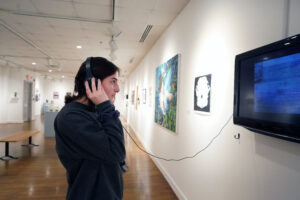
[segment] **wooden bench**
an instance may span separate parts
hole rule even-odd
[[[26,131],[20,131],[12,134],[3,138],[0,138],[0,142],[5,142],[5,156],[1,157],[0,156],[0,160],[6,160],[8,159],[3,159],[6,157],[12,159],[16,159],[18,158],[10,155],[9,154],[9,143],[12,142],[18,142],[24,140],[28,138],[29,139],[29,143],[25,145],[21,145],[24,146],[38,146],[40,145],[33,144],[32,141],[32,136],[37,134],[41,132],[38,130],[28,130]]]

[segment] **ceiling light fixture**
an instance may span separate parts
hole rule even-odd
[[[36,62],[32,62],[32,65],[36,65]]]
[[[109,43],[109,45],[111,49],[112,52],[116,51],[118,48],[118,47],[114,39],[112,37],[112,39]]]
[[[50,58],[48,58],[48,64],[49,66],[53,66],[54,64],[53,65],[53,60]]]
[[[117,57],[112,50],[109,55],[112,61],[116,60],[117,58]]]
[[[119,27],[113,24],[112,25],[108,27],[108,29],[112,36],[116,38],[117,37],[119,37],[122,32]]]
[[[83,47],[81,45],[77,45],[76,47],[77,49],[81,49]]]
[[[52,72],[52,70],[47,70],[50,72]]]

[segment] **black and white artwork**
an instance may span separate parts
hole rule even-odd
[[[210,106],[211,88],[211,74],[206,75],[200,76],[195,78],[194,91],[194,110],[197,111],[210,113]]]

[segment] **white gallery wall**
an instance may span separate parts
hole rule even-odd
[[[43,94],[42,99],[41,97],[42,102],[46,102],[47,99],[50,104],[51,102],[51,101],[60,109],[65,105],[64,102],[65,96],[67,92],[71,92],[73,95],[74,85],[74,79],[68,79],[64,78],[58,79],[52,79],[44,78],[40,80],[41,82]],[[54,98],[54,92],[57,92],[58,94],[58,99]]]
[[[177,159],[186,156],[191,156],[208,145],[211,140],[216,136],[228,120],[230,120],[221,133],[209,147],[192,159],[188,159],[178,162],[168,162],[152,158],[160,169],[180,199],[196,200],[200,199],[215,200],[227,199],[234,200],[293,200],[300,199],[300,145],[298,144],[254,133],[238,126],[234,125],[231,117],[233,112],[234,74],[234,60],[236,55],[272,42],[285,38],[286,34],[289,36],[300,33],[300,0],[290,0],[290,6],[287,10],[287,0],[192,0],[168,28],[139,65],[131,74],[124,86],[124,95],[128,94],[129,98],[123,106],[123,114],[147,150],[158,156]],[[177,107],[177,133],[172,132],[154,123],[155,93],[155,68],[177,54],[180,54]],[[209,116],[193,112],[194,82],[195,77],[212,73],[211,92],[211,112]],[[138,87],[139,98],[143,89],[147,88],[147,104],[140,103],[136,106],[131,103],[131,93]],[[237,140],[234,135],[241,133],[241,138]]]
[[[0,89],[1,93],[0,104],[0,123],[23,123],[23,103],[24,81],[29,79],[25,77],[30,74],[33,78],[30,80],[33,84],[33,90],[35,85],[33,81],[36,75],[36,73],[25,69],[16,67],[8,66],[4,66],[0,65]],[[34,119],[35,107],[35,101],[32,104],[32,119]],[[15,93],[17,94],[15,98]]]
[[[36,115],[40,115],[42,112],[42,107],[44,102],[48,99],[50,104],[51,100],[60,109],[64,104],[64,99],[66,92],[73,92],[74,86],[74,79],[55,79],[51,78],[51,79],[40,76],[39,73],[35,72],[25,69],[16,67],[8,66],[4,66],[0,65],[0,89],[1,93],[0,104],[0,123],[23,123],[23,103],[24,81],[29,79],[25,76],[30,75],[32,76],[31,80],[32,84],[32,98],[34,98],[37,94],[40,98],[38,101],[32,100],[32,119],[35,119]],[[60,98],[56,99],[53,99],[53,92],[58,92]],[[16,91],[17,97],[14,96]]]

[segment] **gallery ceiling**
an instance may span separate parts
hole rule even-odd
[[[9,67],[18,67],[30,69],[40,72],[42,76],[59,77],[74,77],[81,63],[89,56],[101,56],[113,61],[118,66],[121,68],[121,79],[123,79],[134,69],[164,31],[186,5],[190,0],[0,0],[0,64]]]

